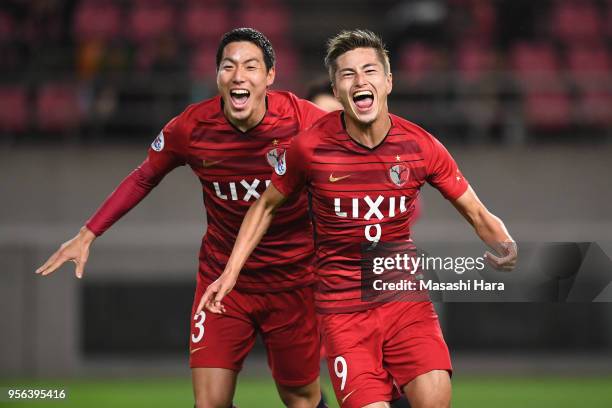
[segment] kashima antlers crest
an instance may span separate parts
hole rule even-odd
[[[402,164],[398,164],[393,166],[389,170],[389,175],[392,182],[398,186],[402,186],[408,181],[409,177],[410,171],[408,167]]]
[[[286,170],[286,164],[285,160],[286,150],[281,148],[275,148],[268,151],[266,155],[267,162],[274,168],[274,170],[277,174],[281,176],[285,174]]]

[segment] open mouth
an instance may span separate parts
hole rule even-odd
[[[248,90],[244,89],[233,89],[235,90],[230,90],[230,98],[232,102],[235,107],[243,107],[247,102],[251,93]]]
[[[356,106],[361,110],[366,110],[372,107],[374,99],[372,91],[359,91],[353,94],[353,100]]]

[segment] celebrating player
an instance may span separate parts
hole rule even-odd
[[[284,204],[305,188],[311,193],[316,233],[316,255],[315,266],[318,277],[315,298],[319,325],[327,352],[328,366],[338,401],[342,407],[386,407],[394,397],[394,384],[399,385],[414,408],[450,406],[451,391],[450,374],[452,369],[448,350],[442,335],[436,314],[430,301],[374,303],[361,301],[360,282],[363,244],[370,245],[382,242],[409,242],[409,221],[419,189],[426,181],[438,189],[473,226],[477,235],[502,257],[488,252],[484,255],[497,269],[512,270],[517,258],[516,247],[501,220],[490,213],[480,201],[445,148],[433,136],[414,124],[388,112],[387,98],[392,88],[392,77],[387,53],[380,38],[366,29],[341,32],[328,42],[326,61],[335,95],[341,101],[344,111],[331,112],[293,140],[282,166],[277,166],[271,184],[262,196],[248,211],[223,274],[206,291],[199,306],[216,313],[228,312],[225,297],[231,291],[244,263]]]
[[[189,165],[202,182],[208,227],[201,246],[197,284],[191,319],[190,358],[196,407],[231,408],[237,376],[247,355],[254,345],[256,333],[260,332],[268,354],[268,361],[282,401],[289,407],[309,407],[322,406],[319,382],[319,338],[314,307],[312,259],[314,254],[311,225],[307,212],[306,194],[295,194],[277,214],[277,219],[248,260],[234,292],[225,299],[225,316],[195,310],[206,287],[218,277],[226,264],[242,220],[250,205],[259,197],[270,182],[271,166],[280,169],[284,162],[285,149],[294,135],[308,127],[324,114],[320,109],[290,93],[267,91],[275,78],[275,56],[272,46],[264,35],[254,29],[242,28],[225,33],[220,43],[216,55],[218,96],[190,106],[167,124],[151,145],[146,160],[124,180],[74,238],[66,242],[36,272],[47,276],[68,260],[76,263],[76,277],[82,277],[92,242],[145,197],[168,172],[181,165]]]

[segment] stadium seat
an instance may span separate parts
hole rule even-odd
[[[415,84],[423,80],[427,75],[434,68],[436,56],[434,50],[424,43],[420,42],[413,42],[404,45],[400,50],[399,55],[399,68],[402,73],[402,78],[406,80],[411,84]]]
[[[586,89],[581,92],[577,101],[577,112],[582,123],[588,126],[594,126],[609,129],[612,124],[612,91],[603,89],[605,90]]]
[[[495,56],[492,50],[485,46],[472,42],[468,42],[459,46],[456,57],[456,70],[457,68],[461,80],[468,82],[473,82],[482,79],[484,75],[491,72],[495,67]]]
[[[559,71],[559,60],[555,50],[551,44],[541,42],[537,43],[519,42],[513,46],[510,55],[510,63],[511,67],[519,76],[544,75]]]
[[[36,115],[38,128],[43,131],[67,131],[76,129],[80,125],[82,117],[77,88],[73,84],[55,83],[45,83],[39,89],[36,104]]]
[[[594,2],[586,0],[564,0],[556,2],[552,12],[551,18],[552,32],[554,36],[567,43],[582,43],[586,44],[590,41],[596,41],[601,38],[603,31],[603,23],[596,5]]]
[[[0,86],[0,132],[24,132],[28,127],[28,98],[27,91],[24,87],[11,85],[9,86]]]
[[[106,1],[105,2],[89,0],[78,5],[75,13],[74,20],[73,30],[77,41],[81,42],[93,40],[111,40],[121,35],[121,10],[115,3]]]
[[[275,46],[278,43],[286,40],[289,32],[288,28],[291,20],[288,12],[284,7],[280,6],[276,7],[258,6],[248,3],[244,7],[239,10],[237,16],[238,26],[245,26],[254,28],[263,32]]]
[[[578,47],[570,48],[567,54],[568,62],[568,66],[572,72],[581,73],[596,72],[600,72],[604,73],[609,71],[612,67],[611,59],[611,55],[603,44],[598,45],[592,45],[588,47]]]
[[[216,75],[216,47],[212,44],[205,44],[194,50],[191,56],[190,72],[191,78],[202,81],[215,81]]]
[[[463,28],[465,35],[480,41],[492,41],[495,35],[495,31],[497,24],[496,11],[493,2],[480,0],[470,0],[468,5],[462,6],[470,10],[470,24],[468,24]]]
[[[247,5],[261,7],[266,7],[271,8],[282,7],[282,0],[242,0],[242,5]]]
[[[610,54],[604,45],[593,45],[589,47],[571,47],[567,53],[567,64],[570,72],[575,80],[577,86],[581,88],[599,88],[602,82],[607,80],[610,71],[612,67],[612,63]]]
[[[560,72],[560,61],[554,48],[549,43],[533,43],[521,42],[514,45],[510,55],[510,65],[519,84],[523,97],[525,116],[526,121],[529,128],[541,130],[558,130],[568,128],[572,122],[572,105],[566,82]]]
[[[129,36],[134,42],[141,43],[157,39],[160,35],[169,33],[173,30],[175,21],[174,14],[174,10],[168,3],[155,1],[149,2],[144,1],[136,3],[130,11],[128,20]]]
[[[528,92],[524,97],[525,116],[528,128],[540,130],[554,130],[567,129],[570,125],[572,121],[572,105],[567,93],[558,91],[554,92]]]
[[[207,5],[197,2],[191,2],[185,8],[181,14],[181,21],[180,25],[181,31],[184,37],[189,43],[196,44],[205,41],[210,41],[217,42],[221,37],[221,35],[229,30],[231,25],[231,20],[229,10],[221,5]]]
[[[281,44],[275,47],[276,59],[277,75],[275,83],[275,87],[278,89],[290,89],[296,91],[299,64],[299,57],[294,48],[286,44]]]

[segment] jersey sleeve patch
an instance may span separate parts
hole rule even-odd
[[[162,130],[152,143],[151,147],[154,151],[159,152],[163,150],[164,146],[164,135]]]
[[[276,148],[267,152],[266,158],[268,162],[274,170],[277,175],[281,176],[285,174],[287,168],[286,165],[286,150],[281,148]]]

